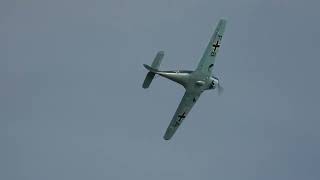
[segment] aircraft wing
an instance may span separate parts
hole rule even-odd
[[[222,19],[221,19],[218,24],[213,35],[210,40],[208,45],[198,65],[196,71],[199,71],[205,74],[211,75],[212,74],[212,70],[215,62],[215,58],[217,54],[220,47],[221,40],[224,33],[226,24],[226,20]]]
[[[163,138],[166,140],[169,140],[174,134],[180,125],[192,108],[198,99],[201,93],[202,92],[190,92],[186,91],[175,113],[169,125]]]

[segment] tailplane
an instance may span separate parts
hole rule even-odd
[[[152,63],[151,67],[145,64],[144,65],[145,68],[149,70],[149,71],[146,76],[142,87],[146,89],[147,88],[149,87],[151,83],[155,76],[155,72],[158,71],[159,67],[164,56],[164,52],[163,51],[159,51],[156,56]]]

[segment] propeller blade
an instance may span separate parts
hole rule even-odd
[[[223,94],[224,89],[220,84],[219,82],[217,89],[218,93],[219,96]]]

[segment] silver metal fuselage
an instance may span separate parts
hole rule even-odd
[[[155,73],[161,76],[171,80],[180,84],[188,91],[195,92],[202,92],[206,90],[210,90],[215,89],[219,82],[218,78],[217,78],[213,76],[207,76],[196,71],[182,70],[179,70],[175,71],[159,71]]]

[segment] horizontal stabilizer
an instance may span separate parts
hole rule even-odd
[[[159,51],[154,59],[154,60],[151,66],[153,69],[158,69],[161,63],[164,56],[164,51]]]
[[[150,71],[151,72],[148,72],[145,79],[143,83],[143,88],[145,89],[149,87],[154,77],[155,77],[155,73],[154,73]]]
[[[164,52],[163,51],[159,51],[156,55],[156,57],[155,57],[151,66],[144,64],[143,64],[146,69],[149,70],[148,74],[147,74],[142,87],[146,89],[147,88],[149,87],[151,83],[155,76],[155,74],[158,70],[158,69],[160,66],[162,60],[164,56]]]

